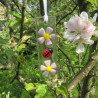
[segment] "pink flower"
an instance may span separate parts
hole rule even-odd
[[[64,36],[63,37],[68,40],[70,41],[74,41],[71,43],[74,44],[78,43],[78,45],[76,49],[76,52],[79,54],[83,52],[84,52],[85,48],[84,50],[84,46],[83,43],[87,44],[91,44],[90,45],[94,43],[93,39],[92,41],[91,39],[92,35],[96,35],[98,33],[95,33],[95,27],[92,23],[96,21],[97,15],[96,13],[90,22],[88,19],[88,14],[86,12],[82,12],[80,15],[80,18],[78,15],[74,15],[72,18],[71,17],[69,21],[64,23],[64,24],[67,29],[64,33]]]
[[[56,72],[55,68],[57,67],[55,63],[55,62],[50,65],[50,60],[46,60],[45,62],[44,60],[44,64],[47,66],[41,65],[40,70],[42,71],[46,71],[42,74],[47,77],[49,73],[50,72],[53,76]]]
[[[52,43],[53,42],[49,39],[55,39],[56,35],[55,34],[51,34],[50,36],[50,33],[54,30],[50,27],[48,27],[46,31],[45,33],[45,31],[42,27],[38,32],[38,34],[42,36],[43,37],[39,37],[38,40],[40,44],[44,44],[43,43],[45,40],[45,45],[51,45]]]

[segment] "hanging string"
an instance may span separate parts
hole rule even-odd
[[[47,0],[43,0],[44,10],[44,21],[47,22],[48,20],[47,7]]]

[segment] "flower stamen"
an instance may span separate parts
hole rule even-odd
[[[50,36],[49,33],[45,33],[44,35],[44,39],[48,40],[49,38],[50,40]]]
[[[49,71],[47,72],[51,71],[52,67],[51,69],[51,66],[48,66],[46,67],[46,71]]]
[[[77,30],[76,33],[79,34],[81,33],[80,30]]]

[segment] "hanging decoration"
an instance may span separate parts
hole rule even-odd
[[[43,72],[43,70],[46,71],[42,74],[45,76],[49,76],[48,75],[50,72],[53,76],[56,72],[56,69],[55,71],[57,58],[56,54],[57,56],[56,52],[57,54],[56,50],[57,52],[56,45],[56,17],[54,16],[48,16],[47,9],[47,0],[43,0],[44,8],[44,16],[42,17],[37,17],[36,22],[37,30],[36,35],[37,35],[38,51],[38,59],[40,68]],[[51,64],[50,66],[50,62],[54,62]]]

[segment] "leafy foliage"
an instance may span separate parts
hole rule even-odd
[[[0,98],[31,98],[32,94],[36,98],[59,98],[60,96],[63,98],[68,98],[69,94],[67,90],[67,87],[70,82],[81,69],[85,66],[89,59],[90,52],[91,46],[85,45],[86,49],[84,53],[82,53],[79,59],[79,55],[75,53],[76,45],[70,45],[70,40],[69,42],[63,38],[63,33],[65,30],[65,28],[63,24],[64,22],[69,20],[69,18],[75,14],[79,14],[79,4],[77,8],[70,14],[69,14],[78,3],[77,0],[48,0],[50,1],[48,6],[49,16],[56,16],[56,22],[57,38],[57,42],[61,49],[62,50],[58,49],[57,54],[57,71],[56,76],[48,78],[43,76],[41,72],[40,71],[40,67],[38,63],[37,41],[36,36],[36,17],[42,16],[40,15],[41,11],[42,11],[40,3],[41,0],[27,0],[27,3],[25,11],[25,15],[23,25],[23,31],[22,38],[20,38],[21,27],[22,23],[22,6],[23,8],[22,0],[8,0],[9,6],[4,5],[6,4],[1,5],[2,1],[3,0],[0,0],[0,6],[5,6],[6,8],[5,14],[6,20],[7,21],[0,21],[0,26],[3,26],[4,30],[5,31],[0,31]],[[92,17],[95,14],[97,9],[98,9],[97,0],[86,0],[91,3],[87,5],[89,9],[89,13]],[[82,86],[79,88],[78,84],[77,87],[74,88],[72,92],[72,97],[76,98],[79,96]],[[95,83],[93,83],[96,88],[94,98],[97,98],[98,94],[98,82],[96,81]],[[17,75],[17,79],[16,77],[12,83],[11,81],[15,76],[17,71],[19,71],[19,75],[23,76],[22,77],[22,81]],[[92,37],[92,39],[96,42],[98,41],[97,37]],[[95,52],[95,50],[98,50],[97,44],[95,48],[94,46],[94,50],[91,54]],[[64,54],[64,53],[69,57],[70,61],[67,58]],[[83,79],[80,83],[80,85],[83,85]],[[95,67],[97,67],[98,66],[98,62],[97,61]],[[96,74],[93,78],[96,80],[95,78],[98,74]],[[97,29],[98,31],[98,26],[96,26],[96,31]],[[24,85],[24,82],[28,83],[26,84],[28,85]],[[95,22],[95,26],[98,23],[96,22]],[[23,40],[24,36],[25,38],[23,42]],[[20,62],[20,66],[18,66],[19,64]],[[64,18],[62,17],[67,16]],[[10,7],[9,9],[7,8]]]

